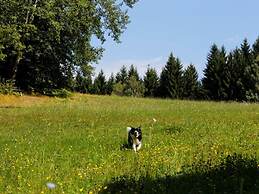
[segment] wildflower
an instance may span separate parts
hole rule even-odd
[[[154,117],[153,120],[154,122],[158,122],[157,121]]]
[[[49,189],[55,189],[56,185],[55,183],[49,182],[46,184]]]

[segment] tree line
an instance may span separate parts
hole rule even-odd
[[[206,66],[204,70],[204,76],[200,81],[198,78],[198,74],[194,64],[190,64],[185,70],[180,60],[171,53],[165,66],[164,66],[160,75],[159,76],[154,68],[148,67],[142,80],[133,64],[130,66],[129,70],[123,65],[120,71],[114,75],[113,73],[107,81],[102,70],[92,82],[90,76],[84,77],[78,73],[77,80],[81,80],[77,84],[77,91],[96,94],[112,94],[126,96],[156,97],[178,99],[188,99],[199,100],[204,99],[208,100],[241,101],[259,101],[259,37],[251,47],[246,38],[241,45],[240,48],[236,48],[232,51],[227,53],[223,45],[220,49],[216,44],[212,45],[208,54]]]
[[[197,99],[220,100],[251,101],[259,101],[259,37],[251,47],[245,39],[241,45],[228,53],[223,46],[212,45],[208,54],[204,76],[200,81],[194,64],[190,64],[185,70],[180,60],[171,53],[159,76],[154,68],[148,67],[144,77],[140,77],[134,64],[128,70],[125,65],[116,73],[106,79],[103,70],[93,79],[94,70],[90,64],[97,61],[101,58],[103,50],[101,46],[108,38],[112,38],[115,42],[120,42],[120,37],[129,22],[128,9],[132,8],[138,0],[95,0],[91,1],[79,0],[1,0],[0,7],[0,93],[8,88],[11,90],[13,86],[24,92],[33,93],[51,94],[53,90],[62,89],[84,93],[133,96],[156,97],[178,99]],[[100,46],[92,45],[92,39],[94,38],[100,41]]]

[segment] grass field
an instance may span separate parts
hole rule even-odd
[[[106,96],[75,95],[69,99],[24,96],[20,97],[10,96],[0,96],[0,193],[26,194],[61,193],[197,193],[259,193],[259,104],[233,103],[199,102],[172,100],[146,99]],[[143,146],[138,154],[126,148],[125,144],[127,139],[126,126],[142,126],[143,138]],[[45,184],[53,182],[55,188],[49,189]]]

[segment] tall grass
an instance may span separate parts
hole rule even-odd
[[[78,94],[68,99],[34,97],[22,96],[24,97],[0,96],[0,193],[93,193],[122,192],[131,193],[138,192],[145,193],[156,192],[181,193],[185,192],[192,193],[212,191],[216,193],[222,191],[218,187],[220,180],[208,179],[208,183],[212,187],[206,187],[206,182],[191,183],[196,175],[206,179],[206,172],[211,173],[215,169],[222,169],[218,176],[225,176],[224,171],[220,166],[226,166],[226,158],[232,158],[234,164],[244,163],[246,167],[244,176],[234,173],[233,177],[239,180],[244,179],[243,187],[240,181],[232,181],[234,190],[229,191],[253,193],[258,187],[258,175],[252,187],[247,187],[248,177],[252,177],[253,173],[258,173],[259,145],[259,104],[201,102],[132,98],[109,96],[95,96]],[[142,126],[143,134],[143,146],[138,154],[125,148],[126,138],[126,126]],[[53,183],[56,187],[50,190],[46,183]],[[176,181],[179,176],[189,177],[180,181]],[[167,186],[173,185],[175,181],[180,187]],[[199,174],[200,169],[205,169],[203,174]],[[192,185],[196,185],[197,190],[191,188]],[[250,172],[246,169],[255,169]],[[187,186],[191,190],[185,190]]]

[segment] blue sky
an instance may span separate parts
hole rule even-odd
[[[194,64],[199,74],[200,79],[203,75],[203,70],[206,65],[206,59],[211,46],[214,42],[219,46],[224,45],[228,51],[229,51],[240,45],[244,38],[247,38],[251,45],[259,35],[259,10],[259,0],[219,0],[215,1],[209,0],[140,0],[133,9],[128,10],[131,22],[121,37],[121,43],[118,44],[109,39],[103,44],[105,51],[102,58],[98,64],[94,64],[97,74],[102,68],[106,75],[113,73],[117,73],[123,65],[129,66],[132,64],[136,66],[139,73],[143,76],[147,68],[148,64],[153,67],[160,73],[167,61],[168,57],[171,52],[180,59],[184,67],[187,67],[190,63]]]

